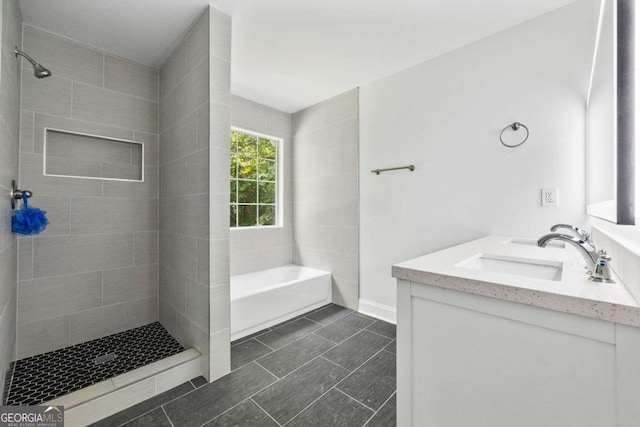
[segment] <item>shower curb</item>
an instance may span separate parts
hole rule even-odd
[[[65,427],[86,426],[155,396],[201,375],[201,355],[196,349],[189,349],[180,353],[101,382],[41,404],[51,406],[65,406]]]

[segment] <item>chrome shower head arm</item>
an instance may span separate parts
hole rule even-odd
[[[21,56],[28,60],[33,66],[37,65],[39,64],[28,55],[20,50],[19,50],[17,46],[15,46],[14,51],[14,53],[16,57]]]

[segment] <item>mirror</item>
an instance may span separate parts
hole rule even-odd
[[[634,226],[636,213],[635,204],[635,129],[635,111],[634,104],[635,94],[634,75],[635,71],[634,56],[634,25],[635,19],[634,0],[602,0],[601,4],[587,104],[587,214],[616,223]]]

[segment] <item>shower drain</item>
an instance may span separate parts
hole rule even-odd
[[[100,355],[102,356],[97,356],[94,361],[95,365],[100,365],[111,361],[115,359],[117,354],[113,353],[108,353],[110,354]]]

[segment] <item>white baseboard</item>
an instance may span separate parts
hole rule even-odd
[[[362,299],[359,299],[359,312],[369,316],[377,318],[391,323],[396,324],[397,315],[395,307],[388,306],[374,302]]]

